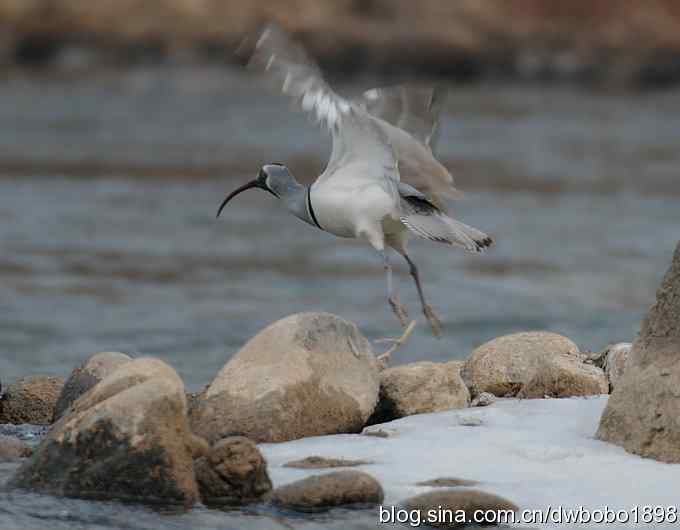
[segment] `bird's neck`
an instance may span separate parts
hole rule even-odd
[[[313,210],[310,205],[309,187],[293,181],[280,196],[289,211],[294,215],[305,222],[313,226],[320,228],[313,214]]]

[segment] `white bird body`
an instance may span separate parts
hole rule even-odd
[[[439,321],[425,300],[416,266],[407,254],[407,240],[410,233],[434,241],[460,247],[472,252],[480,252],[493,244],[492,239],[482,232],[449,217],[443,209],[443,199],[460,197],[449,171],[433,155],[431,144],[437,132],[440,99],[434,89],[408,90],[402,87],[368,90],[360,100],[348,100],[338,95],[327,85],[318,69],[301,48],[276,26],[268,25],[256,41],[249,64],[266,73],[305,111],[309,113],[331,133],[333,142],[330,159],[325,170],[309,188],[299,184],[283,165],[277,164],[264,165],[256,180],[236,190],[225,199],[218,213],[231,198],[245,189],[259,187],[284,200],[291,212],[308,223],[339,237],[365,239],[383,256],[388,286],[388,301],[404,326],[406,313],[392,289],[391,271],[385,247],[391,247],[406,259],[415,282],[424,312],[435,333],[439,334]]]

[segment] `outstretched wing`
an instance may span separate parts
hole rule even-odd
[[[362,167],[359,173],[367,178],[399,180],[397,161],[388,136],[364,108],[336,93],[325,81],[318,67],[309,57],[302,46],[292,40],[287,33],[277,26],[269,23],[253,43],[246,42],[240,49],[242,53],[250,47],[249,67],[264,73],[302,110],[308,113],[332,135],[333,145],[330,160],[325,171],[318,180],[327,180],[338,174],[338,169],[353,165]]]
[[[445,99],[446,93],[442,87],[434,86],[399,85],[390,87],[373,88],[365,92],[358,101],[369,113],[405,131],[417,140],[434,151],[439,129],[439,119]]]
[[[439,118],[445,98],[443,89],[436,87],[396,86],[395,87],[377,88],[365,92],[357,102],[374,116],[388,138],[397,156],[401,180],[413,186],[423,193],[441,209],[444,209],[444,199],[454,199],[461,198],[463,194],[455,188],[453,177],[450,173],[435,157],[432,150],[439,128]]]
[[[482,252],[487,248],[493,245],[493,239],[486,234],[448,216],[435,205],[428,200],[426,196],[407,184],[399,182],[398,189],[401,200],[401,221],[410,231],[423,238],[438,242],[461,247],[471,252]]]

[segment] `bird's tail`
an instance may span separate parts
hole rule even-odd
[[[440,213],[433,215],[409,215],[402,218],[402,223],[410,230],[420,237],[434,241],[460,247],[470,252],[482,252],[493,245],[494,241],[491,237],[479,230],[449,217],[444,214]]]

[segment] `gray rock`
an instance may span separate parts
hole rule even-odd
[[[416,486],[439,487],[445,488],[458,487],[465,487],[478,485],[480,482],[472,480],[457,478],[441,477],[434,479],[420,482],[416,483]]]
[[[271,499],[275,505],[285,508],[303,512],[321,511],[340,506],[370,506],[382,503],[384,495],[381,485],[371,475],[359,471],[347,470],[309,477],[275,489]]]
[[[333,315],[324,313],[304,313],[291,316],[274,323],[250,340],[223,368],[192,408],[190,418],[192,429],[212,443],[229,435],[244,435],[257,442],[279,442],[317,435],[360,432],[373,410],[377,401],[379,388],[378,364],[368,341],[353,324]]]
[[[190,432],[187,424],[184,386],[174,370],[158,359],[142,358],[121,366],[75,402],[69,413],[56,423],[29,460],[24,463],[10,480],[10,487],[30,489],[61,496],[191,506],[198,497],[189,445]]]
[[[610,384],[610,389],[613,390],[619,383],[623,376],[632,347],[632,343],[619,343],[608,346],[606,355],[604,368]]]
[[[64,379],[59,377],[37,375],[25,377],[11,384],[5,391],[3,397],[0,401],[0,423],[48,425],[52,422],[56,403],[64,383]]]
[[[600,422],[596,438],[622,446],[629,452],[667,462],[680,463],[680,378],[680,246],[679,242],[670,268],[658,289],[656,301],[643,322],[639,336],[634,343],[627,362],[623,376],[617,383],[609,399]]]
[[[517,505],[499,496],[472,489],[450,489],[448,490],[428,492],[408,499],[401,503],[406,510],[419,510],[421,521],[426,521],[430,510],[434,510],[434,514],[440,513],[444,509],[452,516],[450,520],[429,521],[426,525],[438,528],[459,528],[468,524],[474,523],[475,512],[482,512],[497,513],[501,510],[518,511]],[[464,520],[458,521],[455,516],[461,516]]]
[[[14,462],[31,455],[33,451],[30,446],[16,438],[2,435],[0,435],[0,463],[5,462]]]
[[[470,395],[459,374],[459,365],[446,363],[419,362],[386,369],[380,373],[380,396],[375,412],[368,422],[370,424],[382,423],[415,414],[430,413],[453,409],[465,408],[469,405]]]
[[[540,358],[531,377],[522,387],[517,397],[522,398],[563,398],[607,394],[609,390],[609,384],[604,372],[601,368],[590,364],[585,364],[579,356],[568,354],[561,354],[556,356]]]
[[[465,363],[461,371],[461,375],[473,398],[483,392],[488,392],[500,397],[515,396],[526,382],[534,375],[535,368],[541,359],[564,354],[578,355],[579,351],[577,345],[567,338],[554,333],[538,331],[518,333],[497,338],[484,344],[476,349]]]
[[[364,460],[336,459],[338,458],[327,458],[319,456],[311,456],[303,459],[293,461],[286,463],[283,467],[302,469],[323,469],[343,467],[354,467],[373,463],[372,462]]]
[[[243,505],[261,500],[272,488],[272,484],[267,472],[267,463],[255,444],[251,441],[244,437],[231,437],[220,440],[212,447],[207,456],[200,458],[193,463],[201,497],[205,504],[212,504],[236,506]]]
[[[55,406],[54,421],[58,420],[74,401],[89,390],[104,378],[120,366],[132,360],[127,354],[115,352],[102,352],[94,355],[72,371],[69,377],[63,387]]]
[[[470,407],[484,407],[489,406],[494,403],[498,399],[494,395],[488,392],[482,392],[476,397],[472,400]]]

